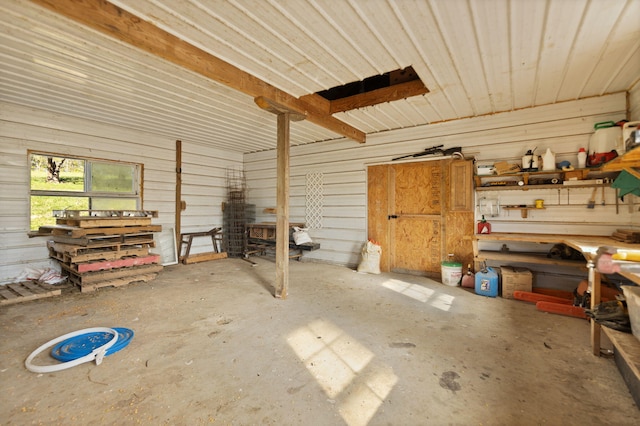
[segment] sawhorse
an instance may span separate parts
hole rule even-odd
[[[213,260],[227,257],[226,256],[226,252],[221,252],[218,243],[222,239],[221,228],[214,228],[208,231],[187,233],[181,233],[181,240],[180,251],[182,254],[182,248],[186,243],[186,249],[183,255],[180,256],[180,261],[184,264],[194,263],[209,260]],[[199,253],[191,256],[190,253],[194,237],[210,236],[213,246],[213,252]]]

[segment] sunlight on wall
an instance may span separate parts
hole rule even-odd
[[[371,366],[374,354],[337,326],[325,320],[316,320],[306,326],[298,328],[288,336],[287,341],[297,355],[305,364],[309,371],[330,398],[338,400],[339,410],[348,425],[366,425],[390,392],[398,379],[391,369],[384,366]]]
[[[382,284],[382,286],[389,289],[422,302],[425,303],[430,301],[430,305],[438,309],[445,311],[449,311],[455,297],[415,284],[409,283],[395,279],[389,279]]]
[[[88,76],[69,67],[64,67],[49,61],[45,61],[38,58],[33,58],[33,62],[44,67],[48,69],[49,74],[58,76],[75,82],[85,84]]]

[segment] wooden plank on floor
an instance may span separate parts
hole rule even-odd
[[[184,264],[189,264],[207,261],[220,259],[227,258],[227,252],[218,253],[210,252],[205,253],[193,254],[188,257],[189,258],[184,258],[183,261]]]

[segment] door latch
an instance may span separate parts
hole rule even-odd
[[[396,219],[399,217],[396,215],[388,215],[388,220],[392,219]]]

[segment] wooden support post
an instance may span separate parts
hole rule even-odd
[[[286,299],[288,292],[289,270],[289,181],[290,127],[290,115],[289,111],[277,114],[277,191],[276,226],[276,284],[275,295],[277,298]]]
[[[176,179],[175,202],[175,240],[180,242],[181,238],[181,216],[182,206],[181,193],[182,173],[181,169],[182,157],[182,144],[181,140],[176,140]],[[177,254],[180,256],[181,252]]]
[[[257,97],[253,100],[261,108],[277,115],[277,195],[276,218],[276,274],[275,297],[285,299],[288,294],[289,272],[289,182],[290,132],[290,120],[299,121],[305,119],[305,115],[299,111],[293,110],[287,106],[265,97]]]

